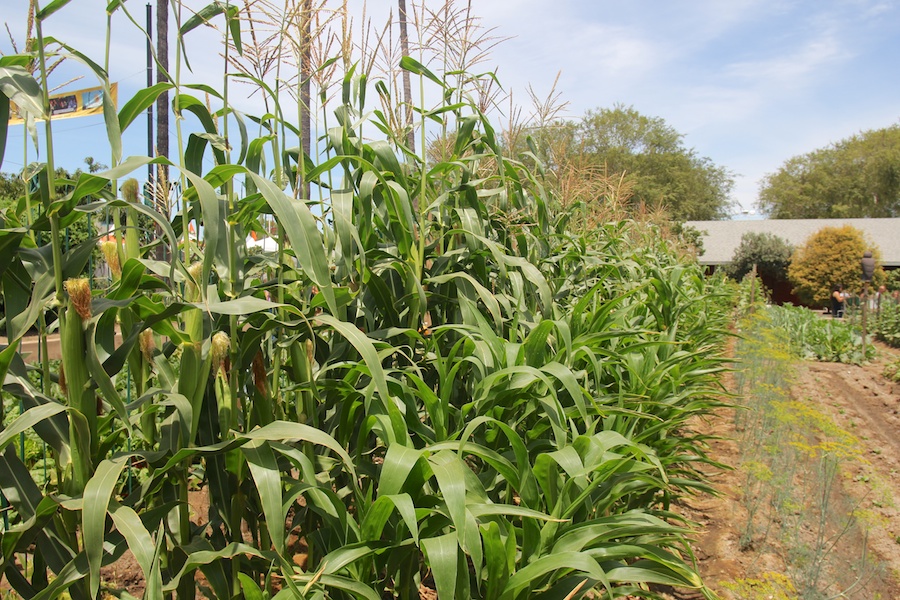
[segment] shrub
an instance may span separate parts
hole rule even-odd
[[[888,290],[892,292],[896,290],[900,290],[900,269],[893,269],[886,272],[885,281],[885,285],[887,286]]]
[[[900,305],[890,299],[883,299],[873,327],[874,333],[877,339],[893,347],[900,347]]]
[[[757,273],[771,284],[774,281],[785,281],[793,250],[792,246],[782,238],[773,234],[765,233],[748,232],[743,235],[740,244],[736,249],[731,262],[726,268],[728,275],[739,281],[757,265]]]
[[[892,362],[884,366],[883,373],[884,377],[894,382],[900,382],[900,360]]]
[[[841,284],[847,289],[859,292],[862,288],[860,262],[865,250],[871,250],[876,259],[876,263],[880,263],[880,252],[877,247],[866,241],[862,232],[850,225],[840,227],[826,227],[815,233],[801,246],[797,248],[792,257],[788,271],[788,278],[794,286],[794,291],[802,301],[811,305],[820,306],[828,303],[832,285]],[[880,265],[876,269],[874,284],[879,286],[884,278],[884,272]]]

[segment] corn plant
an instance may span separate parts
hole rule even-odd
[[[226,64],[238,63],[254,19],[230,4],[214,3],[186,19],[180,1],[172,4],[178,58],[169,82],[141,90],[121,107],[103,106],[112,168],[79,177],[67,195],[56,194],[45,68],[50,40],[41,38],[43,22],[65,14],[67,1],[57,0],[36,12],[36,51],[0,58],[0,123],[13,100],[28,119],[46,118],[46,162],[36,166],[38,218],[14,211],[3,216],[0,269],[10,342],[0,353],[3,388],[26,409],[0,433],[0,489],[14,510],[13,523],[0,540],[3,573],[25,598],[96,598],[103,587],[99,571],[130,549],[144,574],[146,598],[194,598],[199,572],[215,598],[416,598],[424,585],[443,598],[651,597],[653,583],[706,590],[692,566],[685,525],[674,522],[670,502],[708,487],[698,465],[709,463],[704,440],[689,423],[721,405],[719,384],[727,305],[694,264],[664,245],[655,228],[624,221],[574,234],[535,170],[505,152],[489,119],[465,86],[478,78],[433,72],[423,61],[404,56],[399,65],[444,100],[436,107],[419,100],[419,134],[433,121],[453,139],[438,162],[413,153],[384,113],[366,106],[372,90],[390,106],[392,89],[344,54],[327,58],[314,72],[321,98],[331,98],[329,69],[345,58],[335,101],[321,107],[324,132],[307,152],[292,116],[311,110],[259,72],[226,73],[221,89],[181,83],[184,40],[207,21],[221,25]],[[177,158],[121,156],[121,133],[164,92],[171,92],[179,126]],[[62,253],[60,227],[108,210],[126,217],[103,248],[113,280],[95,290],[82,275],[96,239]],[[18,346],[34,325],[59,331],[64,358],[58,371],[41,367],[62,391],[34,386]],[[149,164],[166,165],[183,186],[177,215],[164,214],[135,201],[135,185],[124,180]],[[21,432],[33,432],[47,444],[57,470],[55,484],[41,488],[11,446]],[[235,78],[257,87],[269,108],[263,115],[243,115],[228,102]],[[158,225],[170,262],[160,263],[136,234],[142,215]],[[278,251],[249,252],[244,241],[249,232],[274,235]],[[63,43],[58,52],[85,62],[102,85],[109,85],[106,69]],[[188,493],[195,487],[209,498],[209,514],[191,516]],[[126,4],[113,2],[107,11],[128,14]]]
[[[900,305],[892,298],[885,297],[880,303],[875,315],[874,323],[873,327],[875,338],[893,347],[900,347]]]

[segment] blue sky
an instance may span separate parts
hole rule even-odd
[[[487,66],[496,66],[502,85],[524,104],[529,83],[539,96],[548,93],[559,72],[558,90],[568,104],[565,114],[574,119],[589,109],[626,104],[647,115],[660,117],[685,136],[685,145],[736,173],[735,201],[744,209],[753,209],[760,179],[792,156],[816,149],[864,130],[892,125],[900,119],[900,78],[896,75],[900,46],[900,3],[877,0],[631,0],[626,2],[602,0],[473,0],[473,10],[496,35],[511,38],[494,49]],[[102,0],[75,0],[47,23],[48,33],[67,40],[93,57],[102,56],[105,23]],[[89,154],[103,162],[105,133],[99,117],[60,121],[54,125],[58,164],[74,169]],[[111,78],[120,82],[125,98],[144,82],[144,44],[118,16],[111,63]],[[21,41],[26,0],[1,0],[3,18]],[[21,168],[22,127],[12,127],[3,170],[9,171]],[[142,119],[127,132],[125,155],[147,153]],[[396,3],[392,0],[368,1],[367,14],[378,24]],[[143,22],[144,2],[127,4]],[[361,20],[361,0],[349,2],[357,21]],[[196,76],[202,80],[205,66],[195,59]],[[86,78],[71,87],[88,87],[94,83]],[[9,42],[3,37],[0,49],[9,52]]]
[[[900,3],[871,0],[764,1],[760,0],[592,1],[525,1],[485,3],[485,24],[517,36],[495,51],[501,78],[517,85],[529,78],[537,89],[547,89],[556,70],[562,70],[559,87],[573,117],[588,109],[621,103],[631,105],[644,114],[661,117],[685,136],[685,144],[736,173],[735,200],[748,210],[754,206],[760,178],[776,169],[787,159],[865,130],[896,124],[900,115],[900,79],[896,70],[900,53]],[[499,5],[515,4],[513,11]]]

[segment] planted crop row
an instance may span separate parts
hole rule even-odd
[[[861,331],[851,320],[824,318],[819,314],[804,308],[784,305],[769,307],[767,311],[772,322],[776,328],[781,328],[788,336],[788,344],[791,354],[799,358],[835,362],[859,364],[875,357],[875,347],[868,345],[864,356]]]
[[[870,311],[871,327],[877,339],[893,347],[900,347],[900,305],[892,299],[885,298],[883,302],[880,302],[876,310]]]

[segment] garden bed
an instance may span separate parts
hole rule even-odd
[[[757,481],[748,475],[748,457],[741,452],[748,436],[746,419],[737,418],[735,409],[723,411],[706,426],[706,432],[724,438],[711,443],[712,458],[737,468],[732,471],[710,472],[715,487],[722,492],[721,498],[701,497],[683,503],[680,509],[702,526],[694,547],[704,581],[725,598],[746,599],[765,598],[832,597],[844,590],[848,599],[894,598],[900,586],[900,556],[897,551],[900,528],[900,513],[894,499],[900,497],[900,441],[896,434],[900,420],[900,384],[889,382],[882,373],[885,364],[896,358],[896,351],[879,344],[879,359],[861,366],[803,361],[793,364],[793,378],[786,401],[803,404],[830,421],[837,431],[848,432],[859,445],[857,454],[842,461],[829,498],[832,516],[852,511],[855,522],[840,536],[838,520],[822,526],[825,537],[837,542],[827,546],[818,585],[821,595],[791,595],[787,575],[803,572],[803,550],[813,545],[818,532],[811,508],[797,505],[789,517],[772,508],[771,503],[756,510],[753,527],[748,528],[749,481]],[[800,468],[790,479],[791,498],[811,497],[821,482]],[[791,536],[786,534],[789,518],[796,518]],[[750,528],[754,533],[750,540],[742,539]],[[772,473],[772,480],[777,482],[779,473]]]

